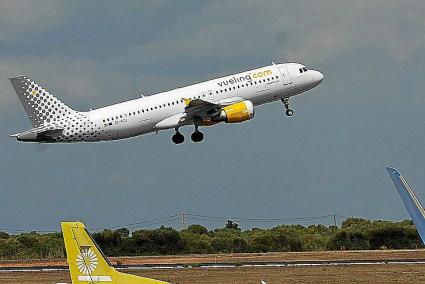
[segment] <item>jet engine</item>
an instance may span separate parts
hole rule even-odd
[[[212,117],[211,120],[213,122],[219,122],[223,121],[227,123],[237,123],[241,122],[246,121],[254,117],[254,107],[252,101],[246,100],[241,102],[226,106],[222,109],[218,115]]]

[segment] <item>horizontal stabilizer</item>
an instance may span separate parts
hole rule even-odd
[[[400,171],[396,169],[391,167],[386,167],[387,170],[390,176],[393,181],[398,192],[411,218],[415,225],[423,243],[425,244],[425,212],[422,206],[412,190],[403,176]]]
[[[63,131],[63,128],[56,128],[47,126],[44,126],[40,127],[34,128],[24,132],[10,135],[12,137],[16,137],[18,141],[31,142],[48,142],[55,141],[51,138],[57,137],[61,135]]]

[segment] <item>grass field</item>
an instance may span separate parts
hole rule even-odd
[[[269,267],[259,267],[247,268],[247,267],[211,269],[194,268],[157,270],[131,270],[130,273],[162,280],[168,281],[172,283],[204,283],[213,284],[230,283],[259,284],[261,280],[265,280],[268,284],[287,283],[425,283],[425,265],[413,264],[400,265],[390,264],[383,265],[356,265],[324,266],[292,267],[281,267],[277,268]],[[50,284],[60,282],[70,283],[68,272],[64,271],[58,272],[0,272],[0,283],[5,284]]]

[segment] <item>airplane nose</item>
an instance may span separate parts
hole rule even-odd
[[[312,79],[315,83],[319,84],[323,81],[324,77],[324,76],[321,72],[317,71],[313,71],[312,74]]]

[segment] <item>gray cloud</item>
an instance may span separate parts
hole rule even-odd
[[[56,1],[46,0],[35,1],[13,0],[2,0],[0,3],[0,41],[19,41],[20,38],[25,37],[31,37],[39,33],[46,32],[53,26],[59,26],[67,20],[69,6],[64,2],[61,3]]]
[[[57,229],[59,219],[81,218],[98,227],[146,218],[170,215],[183,210],[206,214],[253,217],[299,217],[333,213],[379,218],[399,218],[407,216],[384,170],[389,164],[401,167],[415,189],[424,183],[423,123],[425,103],[423,94],[425,5],[420,1],[237,1],[151,1],[24,1],[0,1],[0,107],[2,120],[0,142],[0,181],[1,185],[0,215],[14,215],[13,219],[3,220],[4,226],[21,228],[31,226]],[[205,129],[206,141],[198,146],[188,143],[176,148],[170,141],[171,131],[113,143],[70,145],[52,145],[41,151],[33,145],[17,143],[6,135],[31,127],[7,79],[18,74],[29,74],[71,106],[83,110],[136,97],[139,92],[153,93],[228,73],[267,64],[270,60],[302,62],[325,73],[325,81],[317,89],[291,100],[297,115],[289,120],[284,117],[279,103],[259,107],[255,119],[241,125],[222,125]],[[17,202],[27,205],[17,209]],[[192,130],[188,128],[183,130],[187,135]]]
[[[292,31],[293,45],[289,50],[282,50],[280,54],[287,54],[295,58],[305,58],[309,60],[326,60],[333,56],[346,54],[354,50],[365,49],[374,49],[389,53],[395,60],[404,60],[412,57],[419,50],[425,46],[425,39],[419,35],[425,33],[425,21],[423,16],[425,12],[425,5],[420,1],[359,1],[345,2],[347,1],[319,1],[320,5],[313,5],[308,1],[297,1],[292,10],[298,10],[294,15],[286,13],[283,17],[288,24],[287,29]]]

